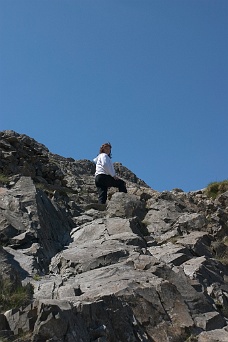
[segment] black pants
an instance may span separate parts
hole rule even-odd
[[[126,185],[124,181],[121,179],[116,179],[109,175],[104,174],[100,174],[95,177],[95,183],[98,190],[98,203],[100,203],[105,204],[107,199],[107,191],[109,187],[114,187],[118,188],[120,192],[124,192],[127,193]]]

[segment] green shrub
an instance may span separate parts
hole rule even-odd
[[[211,198],[214,199],[224,192],[228,191],[228,180],[223,180],[225,181],[217,182],[212,182],[209,184],[208,185],[206,189],[206,195]]]
[[[41,278],[39,274],[34,274],[33,278],[35,281],[39,281]]]
[[[31,284],[28,284],[24,287],[21,285],[16,286],[11,283],[9,279],[0,279],[0,311],[3,312],[10,309],[17,308],[21,306],[23,306],[28,305],[32,298],[33,294],[33,289]]]
[[[0,183],[5,184],[6,184],[6,185],[10,182],[9,177],[2,173],[0,173]]]
[[[186,342],[197,342],[198,340],[196,336],[192,335],[187,338]]]
[[[217,260],[223,264],[223,265],[228,266],[228,255],[226,251],[224,251],[224,253],[220,255],[216,256],[218,255],[215,256],[216,260]]]

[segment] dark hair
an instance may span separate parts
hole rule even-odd
[[[100,148],[99,154],[100,153],[104,153],[104,148],[108,146],[109,146],[111,150],[112,147],[110,142],[109,142],[102,144],[102,146]],[[111,151],[110,149],[109,157],[111,158]]]

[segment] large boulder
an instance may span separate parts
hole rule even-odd
[[[37,190],[31,178],[21,176],[13,187],[5,192],[0,194],[0,217],[1,221],[0,230],[0,237],[6,251],[12,255],[15,261],[24,260],[25,270],[29,273],[46,270],[52,257],[64,247],[69,241],[73,222],[71,222],[66,214],[51,201],[43,191]]]
[[[142,220],[145,216],[147,211],[145,207],[145,203],[144,202],[140,200],[140,198],[135,195],[128,194],[120,192],[116,192],[112,197],[110,201],[108,202],[107,211],[109,217],[117,217],[130,218],[136,216],[140,219]]]

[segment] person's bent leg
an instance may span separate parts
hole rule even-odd
[[[126,184],[122,179],[118,179],[117,182],[118,182],[118,186],[119,192],[122,192],[127,193]]]
[[[108,175],[106,177],[106,186],[109,187],[114,187],[119,188],[117,189],[121,192],[123,192],[127,193],[126,184],[122,179],[116,179]]]

